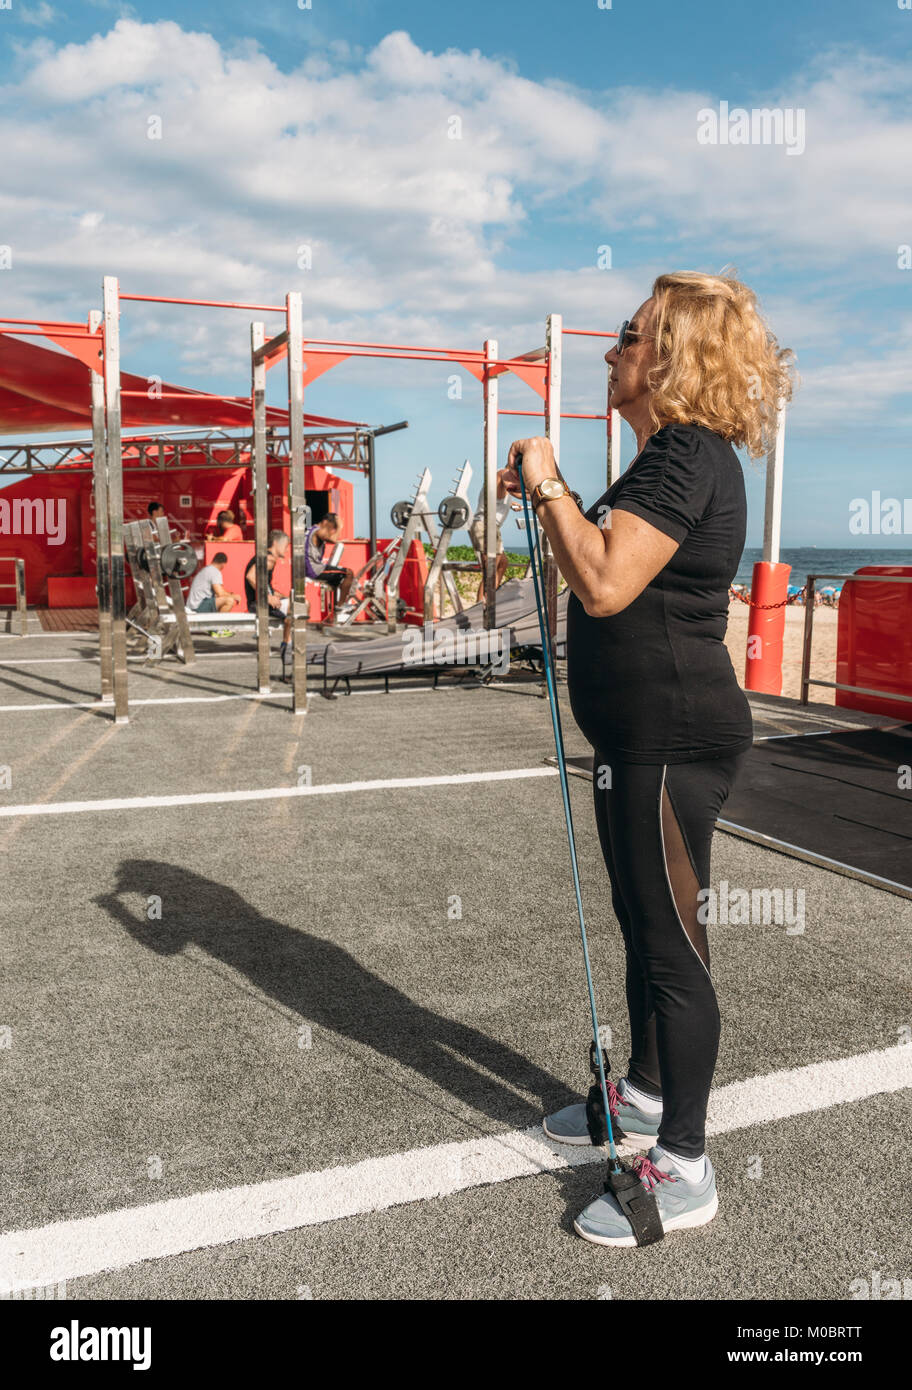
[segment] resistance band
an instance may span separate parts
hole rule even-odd
[[[647,1191],[636,1174],[618,1157],[607,1089],[606,1071],[611,1065],[601,1044],[580,883],[559,704],[556,691],[554,653],[544,594],[544,570],[537,519],[531,509],[523,476],[521,456],[517,461],[525,523],[530,547],[530,564],[542,645],[543,661],[559,775],[589,999],[593,1038],[590,1048],[590,1069],[595,1079],[587,1100],[587,1125],[593,1144],[599,1146],[607,1143],[609,1159],[605,1189],[615,1196],[630,1224],[638,1245],[650,1244],[663,1238],[664,1232],[654,1193]],[[623,1132],[618,1128],[618,1137],[623,1138]]]

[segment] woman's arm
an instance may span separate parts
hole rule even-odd
[[[572,497],[566,496],[541,503],[536,514],[549,540],[560,571],[590,617],[612,616],[627,607],[662,569],[677,550],[679,543],[640,517],[620,509],[609,513],[601,527],[584,519]],[[540,438],[516,441],[511,448],[507,468],[500,472],[507,492],[521,495],[516,460],[521,455],[523,476],[528,496],[544,478],[559,476],[549,440]]]

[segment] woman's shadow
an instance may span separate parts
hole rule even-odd
[[[539,1122],[544,1111],[573,1098],[565,1084],[508,1046],[476,1030],[415,1003],[394,986],[369,971],[347,951],[330,941],[261,914],[231,888],[177,866],[156,860],[132,859],[120,863],[115,889],[94,899],[139,942],[160,955],[178,955],[189,942],[246,977],[257,989],[308,1023],[364,1046],[420,1074],[464,1104],[505,1126],[525,1126]],[[163,899],[162,920],[150,921],[137,913],[128,899],[153,895]],[[515,1094],[517,1089],[536,1095],[537,1106]]]

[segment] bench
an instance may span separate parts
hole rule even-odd
[[[212,628],[220,626],[226,626],[256,629],[257,617],[255,612],[242,611],[216,612],[199,612],[187,610],[186,615],[187,622],[192,627],[205,627]],[[174,621],[173,611],[168,610],[161,615],[164,621]]]
[[[177,636],[177,618],[171,606],[157,612],[155,631],[148,631],[137,618],[126,615],[127,627],[138,637],[144,638],[146,642],[146,658],[150,660],[160,660],[166,652],[173,649],[179,640]],[[184,612],[189,631],[214,630],[230,627],[235,630],[257,632],[257,614],[245,611],[230,613]]]

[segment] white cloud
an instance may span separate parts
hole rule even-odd
[[[910,74],[900,66],[835,52],[779,90],[763,94],[762,105],[800,105],[807,110],[807,153],[789,158],[781,147],[705,147],[696,141],[697,111],[722,99],[750,106],[760,100],[749,93],[612,90],[597,94],[527,80],[510,64],[473,52],[424,53],[404,32],[391,33],[364,57],[332,43],[286,72],[249,41],[226,50],[210,34],[122,17],[105,33],[57,48],[44,37],[26,50],[22,83],[5,89],[4,182],[0,203],[16,271],[6,279],[7,305],[84,315],[98,301],[101,273],[116,273],[130,290],[280,301],[288,288],[303,288],[310,333],[474,343],[493,333],[512,351],[541,340],[543,314],[553,308],[585,326],[613,326],[647,293],[649,281],[670,262],[714,267],[732,258],[747,277],[774,270],[804,275],[791,299],[783,292],[766,306],[783,342],[835,352],[844,297],[873,278],[896,283],[896,245],[909,239]],[[188,355],[202,363],[207,350],[236,357],[220,325],[196,333]],[[591,227],[585,265],[563,265],[554,244]],[[884,400],[906,388],[888,345],[881,383],[868,399]],[[580,396],[601,390],[597,353],[581,357]],[[821,409],[839,394],[840,366],[833,365],[830,380],[811,372]],[[612,241],[619,270],[595,271],[596,246]],[[312,247],[313,271],[299,271],[296,257],[303,242]],[[161,119],[162,139],[147,138],[152,116]],[[461,122],[461,139],[448,139],[454,116]],[[827,288],[812,298],[807,281]]]
[[[880,344],[876,355],[860,343],[856,344],[849,360],[817,365],[802,373],[801,389],[796,398],[792,413],[795,424],[801,429],[823,420],[838,429],[867,422],[883,427],[900,426],[907,429],[912,420],[912,404],[909,400],[912,352],[912,315],[902,316]],[[904,406],[894,404],[904,396],[908,399]]]
[[[70,43],[50,52],[41,49],[42,56],[22,85],[44,101],[61,104],[83,100],[114,89],[149,85],[157,90],[175,89],[182,78],[194,81],[215,70],[222,70],[221,50],[212,35],[188,32],[170,20],[147,24],[130,19],[120,19],[108,33],[95,35],[84,43]]]
[[[42,0],[37,6],[19,7],[18,16],[23,23],[36,27],[45,27],[57,19],[58,13],[46,0]]]

